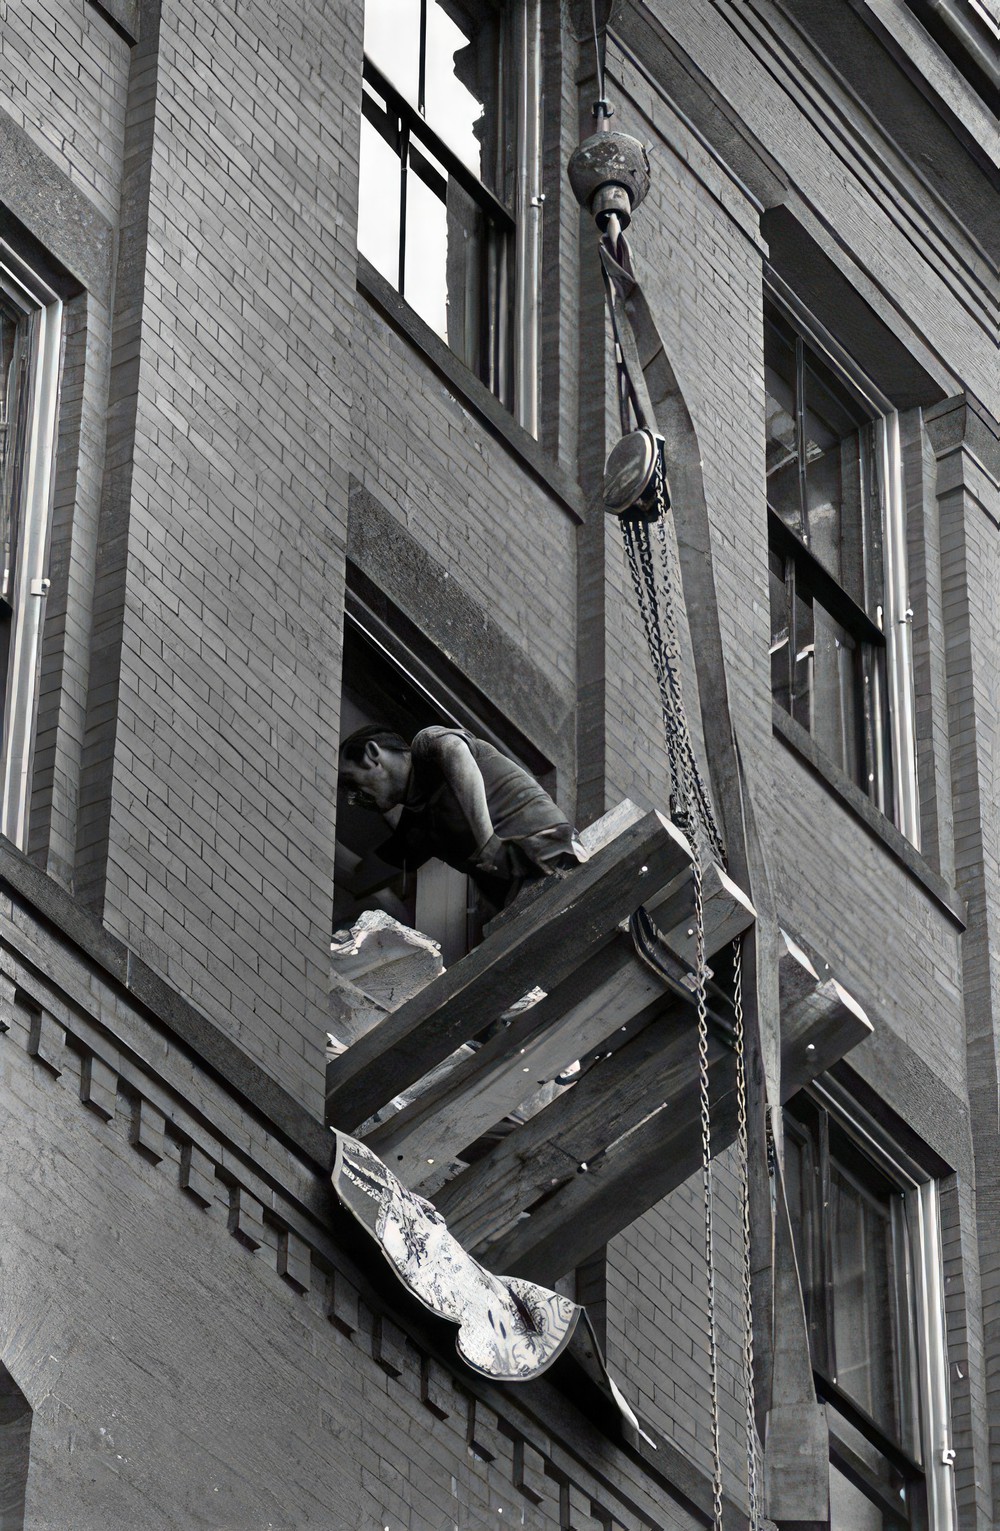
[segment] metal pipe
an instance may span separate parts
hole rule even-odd
[[[543,195],[541,187],[541,0],[525,0],[521,12],[519,47],[517,221],[517,259],[515,297],[515,406],[518,423],[535,438],[539,432],[539,317]]]
[[[897,827],[918,850],[920,846],[919,803],[917,789],[915,713],[912,680],[911,611],[908,600],[904,493],[898,412],[892,410],[877,422],[877,467],[884,517],[885,615],[893,754],[893,776]]]
[[[26,309],[37,303],[31,322],[35,327],[26,447],[25,478],[19,514],[21,522],[13,598],[13,634],[1,761],[3,801],[0,830],[23,850],[26,844],[36,720],[43,619],[49,580],[46,574],[54,478],[54,454],[62,331],[62,302],[46,290],[40,299],[25,285]]]

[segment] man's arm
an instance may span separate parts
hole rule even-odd
[[[335,880],[356,898],[361,899],[385,887],[400,875],[400,868],[389,864],[372,851],[361,857],[338,842],[336,847],[335,870]]]
[[[465,741],[455,734],[445,733],[429,741],[426,746],[427,755],[436,761],[455,796],[470,828],[478,854],[495,834],[488,808],[485,785],[481,771]]]

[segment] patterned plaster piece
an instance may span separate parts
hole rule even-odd
[[[383,1253],[403,1283],[429,1310],[458,1324],[457,1348],[464,1361],[480,1374],[504,1381],[526,1381],[542,1373],[568,1347],[583,1309],[562,1295],[518,1278],[494,1275],[477,1263],[447,1229],[447,1225],[432,1204],[402,1185],[367,1145],[339,1132],[332,1181],[341,1201],[381,1245]]]

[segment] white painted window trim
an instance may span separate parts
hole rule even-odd
[[[898,829],[920,850],[919,798],[917,788],[916,740],[911,628],[912,614],[908,596],[907,551],[902,459],[898,412],[891,410],[879,416],[876,433],[877,466],[883,521],[884,600],[883,628],[886,638],[891,732],[893,752],[894,817]]]
[[[939,1189],[937,1181],[897,1145],[842,1086],[829,1079],[815,1080],[808,1090],[855,1139],[868,1157],[898,1186],[903,1196],[917,1316],[917,1361],[919,1386],[921,1447],[927,1492],[928,1531],[958,1531],[947,1358],[947,1338]]]
[[[19,514],[19,543],[12,598],[12,625],[2,745],[0,749],[0,831],[21,848],[26,846],[30,795],[31,771],[36,728],[44,610],[49,583],[47,571],[54,482],[54,465],[64,307],[58,296],[0,240],[0,286],[8,303],[26,316],[37,316],[38,336],[29,388],[25,475]]]
[[[905,500],[899,416],[891,400],[868,379],[858,364],[816,320],[787,284],[769,267],[765,279],[765,293],[785,308],[803,336],[869,407],[876,429],[876,467],[883,525],[884,606],[880,623],[885,636],[892,747],[893,801],[891,815],[898,829],[919,851],[920,828],[911,629],[912,613],[909,600]],[[890,816],[890,805],[880,804],[881,810]]]

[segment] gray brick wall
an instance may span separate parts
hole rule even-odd
[[[378,499],[523,649],[555,687],[570,695],[575,681],[574,522],[563,506],[527,477],[519,463],[437,379],[408,341],[389,327],[369,305],[359,303],[353,347],[354,427],[353,450],[359,478]]]
[[[321,1045],[332,878],[334,776],[351,377],[347,337],[353,298],[354,200],[360,19],[312,6],[291,14],[191,6],[169,11],[161,23],[117,715],[105,919],[317,1110],[321,1094]]]
[[[696,1523],[646,1472],[635,1455],[610,1442],[546,1378],[523,1387],[492,1388],[455,1360],[450,1326],[421,1324],[417,1307],[395,1310],[396,1287],[346,1214],[335,1215],[323,1171],[217,1076],[208,1075],[128,994],[42,922],[28,903],[2,895],[5,944],[0,958],[0,1075],[9,1112],[23,1130],[4,1134],[0,1199],[6,1228],[4,1363],[33,1408],[26,1527],[200,1525],[220,1531],[319,1528],[323,1531],[473,1531],[509,1520],[537,1531],[685,1531]],[[43,949],[45,976],[34,965]]]
[[[7,8],[0,51],[6,85],[4,108],[56,165],[109,218],[116,217],[122,165],[125,102],[129,65],[129,47],[97,9],[85,0],[52,0],[43,4],[30,0]]]

